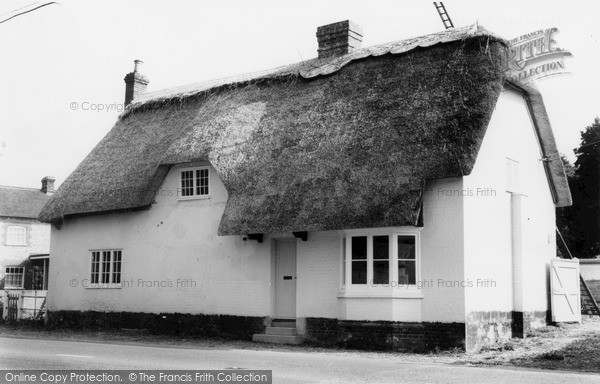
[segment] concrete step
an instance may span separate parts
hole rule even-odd
[[[274,319],[272,322],[271,326],[274,327],[294,328],[296,327],[296,321],[294,320],[284,320]]]
[[[292,336],[297,335],[296,328],[288,327],[266,327],[266,332],[264,333],[271,335],[290,335]]]
[[[279,344],[298,345],[302,344],[304,340],[303,336],[293,335],[295,336],[289,335],[283,335],[261,334],[253,334],[253,341],[258,342]]]

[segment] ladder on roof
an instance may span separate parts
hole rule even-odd
[[[600,316],[600,308],[582,275],[580,274],[579,278],[580,280],[581,307],[581,313],[585,315],[596,316]],[[567,256],[571,259],[574,259],[560,231],[556,227],[556,231],[566,251]]]
[[[433,2],[434,6],[435,6],[442,21],[446,29],[453,28],[454,28],[453,22],[451,21],[450,17],[447,12],[443,3],[442,1],[438,6],[437,2]]]

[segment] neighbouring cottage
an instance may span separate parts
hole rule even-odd
[[[461,347],[474,351],[546,323],[549,308],[548,265],[555,252],[555,207],[571,204],[570,192],[540,93],[534,88],[507,80],[507,43],[477,25],[361,49],[362,30],[347,20],[317,28],[318,58],[264,72],[144,94],[148,81],[137,68],[126,77],[126,102],[133,100],[114,127],[61,186],[41,212],[40,219],[52,224],[50,322],[151,328],[169,332],[218,333],[264,341],[303,342],[362,348],[409,350]]]
[[[41,189],[15,187],[9,186],[0,186],[0,290],[4,291],[0,297],[2,309],[2,318],[9,318],[7,296],[9,294],[19,296],[18,305],[11,318],[17,319],[37,315],[46,295],[48,284],[48,271],[51,227],[48,223],[40,222],[38,218],[43,206],[47,203],[54,190],[54,178],[49,176],[43,178],[41,182]]]
[[[9,290],[17,289],[38,290],[46,290],[51,231],[48,223],[40,222],[38,218],[43,206],[47,203],[54,190],[54,178],[49,176],[43,178],[41,182],[41,189],[6,186],[0,186],[0,289]]]

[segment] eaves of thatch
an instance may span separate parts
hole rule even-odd
[[[228,190],[229,197],[219,228],[220,235],[344,229],[350,228],[418,225],[423,187],[427,180],[468,175],[471,171],[496,102],[505,82],[506,43],[478,26],[474,26],[354,51],[341,57],[313,60],[265,72],[153,93],[133,103],[123,114],[115,126],[61,186],[40,214],[41,220],[59,224],[64,217],[149,208],[153,204],[156,193],[171,165],[195,161],[209,161]],[[549,159],[556,151],[545,111],[536,104],[540,100],[528,88],[521,88],[530,100],[540,138]],[[561,163],[548,161],[548,167],[557,205],[567,202],[570,198]]]

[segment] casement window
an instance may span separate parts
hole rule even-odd
[[[352,284],[367,284],[367,278],[368,264],[367,255],[367,242],[368,238],[365,236],[358,236],[354,237],[351,237],[351,245],[350,249],[351,261],[351,280]]]
[[[506,188],[508,192],[516,193],[520,192],[519,171],[519,162],[509,158],[506,158]]]
[[[27,231],[26,227],[22,226],[8,226],[6,234],[6,245],[15,246],[26,246],[26,239]]]
[[[419,232],[402,232],[363,234],[353,232],[342,239],[341,254],[341,278],[343,291],[352,288],[364,291],[384,287],[416,287],[419,277]]]
[[[195,168],[188,168],[180,170],[180,175],[179,198],[186,199],[209,197],[209,167],[197,167]]]
[[[90,287],[112,287],[117,288],[121,286],[121,274],[122,254],[122,250],[100,250],[91,252],[91,262],[90,283]]]
[[[24,267],[6,267],[5,272],[5,276],[4,289],[23,289],[24,285]]]
[[[398,269],[398,283],[404,285],[412,285],[416,284],[417,278],[416,273],[417,269],[416,262],[417,264],[416,255],[416,236],[407,235],[397,235],[397,247]]]

